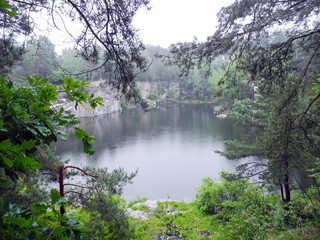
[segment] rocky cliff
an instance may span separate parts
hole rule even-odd
[[[115,112],[122,111],[120,97],[116,89],[115,89],[110,86],[106,85],[103,81],[98,81],[100,82],[95,82],[87,86],[88,91],[96,96],[100,96],[104,99],[102,103],[105,106],[99,106],[95,109],[92,109],[89,104],[78,105],[77,109],[75,108],[75,104],[69,101],[68,97],[63,93],[60,94],[58,104],[54,105],[54,108],[58,109],[63,107],[68,114],[75,114],[76,117],[90,117]]]
[[[92,109],[89,104],[78,105],[77,109],[75,108],[75,104],[69,101],[68,96],[64,93],[60,93],[58,104],[55,104],[53,107],[58,110],[63,107],[68,114],[75,114],[76,117],[89,117],[101,115],[114,112],[122,111],[120,94],[118,93],[116,89],[108,85],[107,85],[105,81],[97,81],[87,86],[88,91],[96,96],[102,97],[104,106],[99,106],[95,109]],[[147,99],[151,93],[161,87],[167,89],[165,94],[161,95],[159,99],[154,103],[162,101],[165,103],[167,98],[176,98],[177,96],[172,95],[179,95],[179,89],[177,84],[161,84],[146,82],[137,82],[138,87],[141,91],[141,94],[144,99]]]

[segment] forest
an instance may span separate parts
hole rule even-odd
[[[69,48],[63,50],[59,56],[55,50],[56,46],[52,43],[48,37],[40,35],[38,39],[31,39],[26,45],[24,54],[21,60],[15,63],[11,68],[10,77],[14,82],[21,83],[25,83],[28,76],[36,75],[43,78],[47,78],[50,83],[60,85],[64,83],[64,77],[71,75],[76,75],[72,78],[79,81],[85,81],[91,83],[97,81],[107,81],[112,78],[112,68],[99,68],[102,64],[102,60],[96,63],[89,62],[79,56],[79,52],[75,49]],[[212,101],[218,88],[217,83],[224,73],[223,65],[226,61],[223,56],[219,57],[212,65],[212,70],[209,77],[201,68],[194,68],[188,76],[180,76],[178,67],[174,66],[168,66],[156,55],[170,55],[169,49],[156,46],[147,45],[142,54],[148,60],[149,65],[147,70],[137,75],[135,79],[136,82],[148,82],[152,83],[156,86],[153,90],[152,95],[148,97],[153,100],[160,98],[162,94],[166,93],[170,95],[175,95],[175,93],[165,91],[166,85],[174,83],[178,84],[180,91],[179,96],[171,96],[179,101],[203,101],[207,102]],[[90,70],[97,68],[94,72]]]
[[[221,9],[218,15],[219,23],[215,33],[204,42],[197,41],[173,44],[167,49],[142,43],[132,25],[132,20],[139,8],[150,9],[149,0],[125,1],[69,1],[0,0],[0,27],[3,33],[0,39],[0,234],[0,239],[319,239],[320,235],[320,110],[320,79],[319,70],[320,26],[319,18],[320,0],[262,0],[258,1],[238,0],[229,6]],[[141,198],[126,202],[122,197],[124,186],[133,182],[137,172],[129,173],[120,168],[112,171],[102,168],[73,166],[61,161],[51,145],[59,139],[66,140],[72,133],[83,145],[83,151],[88,154],[94,154],[95,138],[79,127],[79,120],[62,108],[58,111],[51,106],[58,101],[58,94],[63,91],[76,106],[87,102],[93,109],[102,104],[102,98],[88,92],[86,86],[92,82],[103,80],[113,85],[126,101],[132,101],[146,111],[150,107],[141,96],[135,82],[152,82],[158,86],[149,97],[153,101],[165,95],[178,101],[197,101],[214,103],[216,111],[225,112],[232,121],[243,124],[247,130],[243,138],[225,141],[226,150],[219,153],[231,160],[255,155],[261,161],[245,162],[238,166],[235,172],[220,172],[220,183],[205,177],[201,186],[197,189],[196,200],[190,203],[169,201],[157,203],[156,211],[146,220],[131,218],[127,213],[129,208],[150,212],[146,205],[147,199]],[[49,37],[35,34],[36,22],[33,15],[43,11],[57,29],[57,18],[76,20],[83,29],[75,39],[75,48],[65,48],[58,56]],[[180,94],[176,95],[163,87],[172,82],[179,86]],[[20,36],[25,36],[25,42],[17,41]],[[76,175],[80,182],[70,181]]]

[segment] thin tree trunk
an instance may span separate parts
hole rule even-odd
[[[289,175],[287,174],[286,173],[284,186],[285,192],[285,202],[288,203],[291,201],[291,195],[289,181]]]
[[[64,197],[64,165],[62,162],[59,172],[59,179],[60,195],[62,197]],[[63,205],[61,206],[60,207],[60,211],[61,215],[64,215],[65,213],[65,209]]]

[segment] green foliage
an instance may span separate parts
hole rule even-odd
[[[229,181],[224,178],[221,179],[221,183],[215,183],[212,179],[208,178],[203,178],[203,184],[199,187],[197,195],[196,194],[197,199],[196,203],[198,207],[203,213],[210,214],[215,214],[222,213],[225,209],[224,202],[239,202],[241,194],[248,190],[250,192],[249,186],[253,187],[247,179],[243,179],[236,181]]]
[[[49,79],[52,84],[55,84],[60,85],[64,83],[64,79],[66,75],[62,70],[58,70],[54,71],[50,76]]]
[[[291,172],[298,171],[305,174],[307,166],[312,164],[319,155],[319,110],[319,96],[318,88],[313,86],[318,84],[319,60],[318,30],[319,19],[315,20],[312,18],[319,13],[320,5],[319,0],[310,0],[307,5],[302,1],[271,1],[267,0],[255,1],[239,0],[222,9],[219,14],[219,25],[213,35],[205,42],[179,43],[171,47],[171,56],[167,59],[170,64],[176,63],[182,70],[182,74],[196,74],[192,71],[196,67],[209,67],[215,59],[223,54],[229,54],[229,59],[224,77],[218,82],[220,89],[216,94],[223,97],[222,101],[227,102],[229,107],[234,109],[228,114],[233,118],[255,128],[245,139],[245,143],[238,141],[227,142],[228,150],[234,151],[225,155],[232,158],[257,154],[269,160],[266,171],[262,171],[261,177],[267,182],[276,185],[280,189],[283,202],[291,202],[291,193],[296,179]],[[245,166],[243,168],[249,177],[260,173],[259,167]],[[292,24],[304,26],[303,28],[294,29],[285,27],[282,31],[274,30],[281,24],[288,26]],[[305,58],[311,59],[306,63]]]
[[[73,19],[78,19],[78,23],[84,23],[82,17],[86,18],[84,29],[90,28],[95,31],[94,38],[86,42],[89,36],[86,32],[80,39],[84,40],[83,45],[77,41],[84,57],[95,64],[99,63],[99,68],[105,69],[111,65],[112,78],[115,84],[125,92],[134,79],[136,69],[143,71],[145,67],[145,59],[139,54],[143,47],[131,26],[132,18],[139,7],[148,5],[148,0],[136,1],[129,4],[116,3],[107,0],[103,3],[108,7],[113,6],[115,11],[103,11],[99,8],[94,8],[98,2],[84,2],[85,6],[80,9],[71,2],[59,1],[52,5],[49,1],[40,1],[36,4],[32,1],[17,2],[12,0],[10,6],[5,0],[0,0],[0,10],[1,28],[4,34],[0,40],[0,75],[8,75],[10,69],[15,63],[17,64],[9,77],[16,82],[23,82],[23,85],[16,85],[2,78],[0,82],[0,170],[1,190],[1,196],[10,198],[8,191],[20,192],[19,197],[31,188],[23,187],[23,184],[34,184],[38,178],[32,172],[40,173],[39,168],[43,166],[37,154],[38,146],[48,146],[59,137],[65,139],[68,135],[66,131],[70,128],[75,128],[75,134],[77,138],[82,140],[85,152],[92,154],[94,150],[92,145],[94,138],[79,128],[74,127],[79,123],[74,116],[66,114],[63,108],[57,111],[54,106],[59,92],[65,91],[69,98],[77,104],[88,103],[93,108],[102,103],[102,98],[91,95],[84,89],[86,84],[81,77],[74,79],[63,75],[61,71],[57,71],[57,60],[53,45],[46,37],[40,36],[38,40],[33,39],[27,43],[26,53],[19,63],[18,61],[24,52],[24,45],[20,47],[14,42],[14,35],[27,35],[35,28],[36,21],[31,21],[30,14],[48,9],[48,14],[54,19],[53,12],[61,17],[64,15]],[[32,205],[32,211],[23,209],[19,206],[5,200],[0,202],[1,220],[1,238],[8,239],[82,239],[81,232],[78,223],[72,216],[71,210],[68,214],[61,215],[58,209],[66,203],[57,190],[51,190],[50,200],[45,198],[38,199],[38,203]],[[97,233],[105,236],[112,235],[111,239],[132,239],[126,232],[128,228],[128,223],[118,196],[110,196],[111,191],[121,191],[121,183],[116,182],[126,178],[130,180],[134,176],[126,176],[119,171],[118,178],[113,175],[108,180],[112,188],[108,189],[107,184],[100,182],[99,186],[104,187],[100,194],[93,196],[96,200],[96,209],[105,204],[107,209],[102,216],[104,223],[105,231]],[[91,21],[93,15],[102,17],[98,21],[109,29],[117,29],[116,34],[103,31],[103,37],[99,28],[94,30],[97,18],[91,24],[87,20]],[[94,78],[89,70],[95,65],[81,64],[87,73],[86,79]],[[63,84],[59,87],[48,83],[47,77],[55,83]],[[45,167],[50,169],[51,175],[55,172],[53,164]],[[108,27],[109,21],[105,24],[105,19],[117,19]],[[87,9],[97,9],[97,15],[87,11]],[[105,54],[99,53],[102,45],[105,49]],[[45,164],[52,163],[46,159]],[[98,61],[99,56],[105,59]],[[5,183],[8,188],[2,188]],[[99,77],[106,77],[100,73]],[[26,77],[34,74],[38,76]],[[28,77],[28,84],[24,81]],[[32,182],[27,178],[34,178]],[[9,11],[12,7],[15,11]],[[99,47],[95,44],[99,41]],[[40,186],[36,184],[32,187]]]
[[[156,86],[158,87],[155,87],[149,95],[148,98],[151,100],[157,100],[161,98],[163,94],[165,94],[166,91],[165,91],[164,87],[160,86]]]
[[[147,71],[142,73],[137,76],[137,81],[148,81],[157,84],[157,88],[153,89],[148,98],[152,100],[157,100],[166,92],[166,102],[174,102],[179,100],[186,101],[184,100],[212,101],[215,92],[217,88],[216,84],[222,76],[222,67],[223,59],[222,57],[213,62],[211,66],[212,72],[209,74],[198,67],[191,70],[189,76],[179,76],[178,66],[172,65],[167,65],[158,58],[169,55],[169,49],[152,46],[146,46],[145,54],[151,63]],[[174,84],[179,85],[179,96],[174,89],[171,89]]]
[[[103,74],[103,71],[90,73],[91,74],[82,74],[78,75],[79,73],[84,73],[89,69],[91,69],[96,67],[98,67],[93,64],[87,61],[84,60],[86,59],[81,58],[76,50],[70,48],[66,49],[63,49],[60,57],[59,60],[60,65],[64,68],[64,74],[65,72],[71,74],[78,74],[74,78],[79,81],[86,80],[92,81],[96,77],[93,75]],[[101,63],[99,63],[100,67]]]
[[[145,197],[142,198],[140,197],[137,198],[129,201],[129,202],[127,207],[130,208],[134,207],[134,205],[143,203],[149,199]]]
[[[33,212],[31,213],[27,210],[17,210],[10,218],[6,212],[11,211],[12,202],[18,202],[12,194],[17,193],[16,197],[19,196],[27,202],[44,201],[46,197],[42,196],[40,192],[33,195],[39,197],[37,201],[24,192],[35,188],[25,188],[22,183],[34,184],[34,187],[38,186],[36,181],[27,179],[35,177],[29,172],[36,172],[44,166],[41,162],[42,158],[37,154],[39,145],[48,146],[59,137],[64,139],[68,134],[61,129],[67,127],[73,127],[80,122],[75,120],[73,115],[65,115],[63,107],[60,111],[56,111],[52,105],[58,98],[59,90],[57,86],[49,83],[47,79],[43,79],[36,76],[28,77],[29,86],[15,85],[1,77],[0,82],[0,165],[1,197],[7,198],[2,202],[1,223],[1,227],[4,234],[8,235],[10,239],[16,239],[21,235],[21,239],[44,239],[51,235],[56,239],[66,239],[73,234],[75,236],[79,236],[79,230],[74,221],[60,214],[56,207],[66,203],[57,190],[52,190],[50,195],[51,201],[44,203],[37,203],[33,204]],[[85,83],[74,82],[71,78],[67,78],[62,88],[66,90],[70,98],[78,104],[84,102],[89,101],[93,107],[101,102],[101,98],[95,98],[84,90]],[[94,150],[91,144],[94,142],[94,138],[80,128],[76,128],[76,134],[77,138],[82,140],[86,152],[93,153]],[[14,205],[16,209],[21,209],[19,205]],[[76,230],[71,234],[72,229]],[[49,162],[44,161],[45,165]],[[11,194],[7,191],[13,191]]]
[[[232,173],[221,172],[221,183],[216,183],[212,180],[208,178],[204,179],[203,185],[198,189],[197,200],[191,203],[169,201],[159,202],[154,214],[148,210],[149,218],[146,220],[137,219],[133,221],[136,223],[136,237],[141,240],[174,238],[181,239],[260,239],[283,239],[283,236],[288,236],[288,239],[317,239],[319,235],[319,228],[313,226],[318,221],[310,222],[316,216],[315,212],[311,213],[310,208],[312,201],[299,191],[295,191],[292,198],[292,204],[286,205],[281,202],[278,195],[271,194],[262,188],[251,183],[246,179],[238,179],[238,176]]]
[[[115,194],[122,195],[124,186],[128,184],[132,183],[132,179],[137,175],[137,171],[129,174],[125,172],[123,168],[114,169],[109,173],[107,168],[85,167],[84,170],[89,173],[100,176],[97,178],[90,178],[86,179],[86,185],[92,187],[91,189],[83,190],[83,193],[89,196],[95,196],[96,192],[95,188],[103,192],[110,197],[114,196]]]
[[[36,75],[42,78],[47,78],[51,80],[53,75],[55,71],[58,71],[58,60],[57,55],[55,51],[55,47],[48,37],[40,35],[38,39],[32,39],[27,43],[25,48],[25,52],[22,57],[21,61],[20,61],[12,68],[11,79],[16,82],[25,82],[28,76]]]
[[[75,127],[75,138],[79,140],[82,140],[84,148],[84,152],[92,155],[93,153],[94,155],[95,150],[94,146],[91,144],[95,142],[95,138],[89,134],[85,131],[77,127]]]
[[[294,195],[291,205],[282,204],[278,196],[265,192],[263,188],[256,186],[247,179],[237,179],[235,175],[221,172],[221,183],[215,183],[212,179],[208,178],[203,179],[203,184],[199,187],[197,195],[196,205],[199,210],[206,214],[212,215],[214,220],[220,222],[220,231],[218,239],[267,239],[270,234],[276,234],[291,228],[301,228],[305,222],[315,217],[315,212],[311,213],[308,207],[312,202],[298,191]]]
[[[165,55],[169,54],[169,50],[165,48],[163,48],[159,46],[155,46],[147,45],[144,51],[144,54],[147,59],[150,63],[151,64],[146,71],[142,73],[137,76],[137,81],[144,81],[162,83],[174,82],[179,81],[179,77],[178,70],[176,66],[166,66],[160,59],[155,56],[160,55]]]
[[[300,204],[303,206],[300,208],[307,208],[310,216],[310,212],[315,213],[319,219],[320,217],[319,213],[320,209],[320,187],[319,189],[320,183],[320,159],[318,158],[317,158],[313,167],[308,170],[309,174],[313,183],[308,189],[307,191],[307,195],[309,199],[310,200],[308,204]]]
[[[29,87],[14,85],[2,78],[0,82],[1,87],[0,92],[0,113],[1,117],[0,126],[0,152],[2,173],[11,177],[16,176],[15,171],[25,172],[31,170],[39,169],[42,165],[36,160],[33,154],[36,151],[35,146],[42,144],[48,145],[52,142],[57,140],[57,136],[64,138],[68,134],[62,131],[59,127],[70,127],[75,125],[79,122],[75,120],[73,115],[63,115],[63,108],[57,113],[52,106],[52,102],[57,101],[58,91],[57,86],[49,83],[47,79],[42,79],[36,76],[32,77],[28,77]],[[96,98],[84,90],[85,83],[74,82],[71,78],[65,78],[65,84],[61,86],[67,93],[71,100],[76,102],[76,104],[89,101],[93,108],[102,101],[100,97]],[[81,129],[76,128],[76,134],[77,138],[82,140],[85,151],[92,154],[94,150],[92,146],[94,138]],[[5,178],[3,176],[0,181],[5,182]]]
[[[164,202],[158,202],[158,206],[153,216],[152,213],[148,220],[135,219],[134,221],[136,225],[136,233],[137,239],[143,240],[156,239],[196,239],[194,240],[214,239],[215,230],[215,226],[212,226],[212,222],[209,216],[206,216],[200,213],[193,203],[178,202],[170,201],[166,201]]]
[[[7,14],[12,17],[14,17],[18,16],[18,13],[14,11],[10,10],[11,8],[12,10],[13,6],[9,4],[8,4],[6,0],[0,0],[0,11]]]
[[[0,234],[1,238],[6,239],[65,239],[63,240],[72,239],[82,239],[81,236],[85,229],[81,228],[79,222],[71,216],[66,215],[62,216],[58,210],[62,205],[66,203],[66,199],[62,198],[57,190],[53,189],[50,195],[50,201],[42,203],[37,203],[32,205],[33,212],[22,209],[20,205],[8,203],[1,198],[0,199]]]
[[[128,174],[122,169],[116,169],[109,173],[107,168],[84,167],[84,169],[87,173],[99,177],[89,177],[82,181],[80,180],[78,183],[72,182],[73,186],[66,187],[65,192],[72,191],[68,193],[68,197],[69,201],[76,205],[81,205],[79,212],[75,214],[83,227],[89,230],[85,235],[89,239],[133,239],[134,237],[134,226],[131,226],[126,215],[126,205],[124,199],[120,196],[123,192],[124,185],[132,182],[133,177],[136,176],[136,172]],[[74,171],[65,174],[71,176],[75,175]],[[84,186],[77,189],[74,187]]]
[[[228,158],[233,160],[250,156],[255,156],[257,157],[262,155],[263,156],[261,148],[259,148],[258,144],[254,145],[249,142],[240,141],[236,139],[234,140],[227,140],[224,142],[226,147],[225,151],[221,152],[222,151],[216,151],[216,152],[221,154]]]
[[[99,239],[117,240],[120,239],[134,239],[135,234],[134,230],[134,226],[130,226],[128,219],[126,215],[125,206],[124,200],[119,197],[119,195],[114,195],[110,197],[108,194],[101,193],[97,195],[91,200],[84,200],[82,203],[84,207],[83,208],[78,215],[78,218],[82,226],[84,226],[88,229],[90,229],[85,235],[90,239],[96,238]]]

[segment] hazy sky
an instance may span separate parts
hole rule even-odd
[[[155,45],[159,45],[163,47],[168,47],[170,44],[180,42],[192,41],[195,35],[200,41],[205,41],[208,36],[213,34],[218,21],[216,16],[221,7],[229,5],[236,0],[150,0],[152,8],[149,12],[145,9],[140,9],[134,20],[134,27],[140,29],[139,33],[140,37],[145,44]],[[69,40],[66,40],[67,34],[64,32],[60,32],[55,30],[49,33],[45,30],[48,26],[45,19],[47,19],[47,15],[44,13],[44,17],[38,16],[38,22],[44,31],[39,33],[44,35],[48,34],[51,40],[56,46],[56,50],[59,55],[63,48],[73,47]],[[63,25],[60,23],[58,17],[56,20],[59,26],[63,29]],[[71,24],[69,30],[76,30],[77,27],[72,28]]]
[[[168,47],[170,44],[178,42],[192,41],[195,35],[200,41],[206,40],[206,37],[213,34],[218,21],[216,16],[221,7],[229,5],[236,0],[150,0],[152,8],[149,12],[142,8],[135,18],[134,26],[140,29],[140,37],[146,44],[159,45],[163,47]]]

